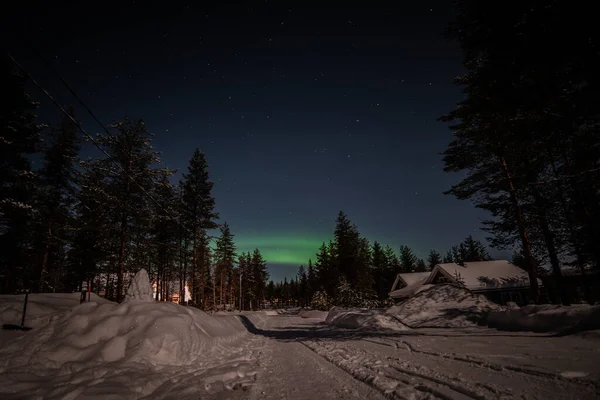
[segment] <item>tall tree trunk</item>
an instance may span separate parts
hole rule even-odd
[[[185,251],[187,248],[187,239],[184,238],[184,250],[183,271],[183,288],[182,292],[180,296],[181,302],[180,304],[185,304],[186,299],[187,277],[187,262],[188,258],[186,253]]]
[[[498,156],[508,184],[510,197],[514,208],[516,220],[525,260],[525,266],[528,273],[530,284],[530,291],[532,299],[534,303],[539,303],[540,294],[537,279],[537,273],[533,257],[531,250],[531,246],[528,234],[525,226],[525,222],[522,210],[510,171],[505,158],[501,153]]]
[[[584,229],[588,231],[591,237],[590,243],[593,243],[592,248],[590,252],[595,259],[596,265],[600,266],[600,246],[595,245],[600,242],[600,232],[599,234],[600,227],[596,226],[600,224],[593,223],[594,219],[597,219],[598,211],[595,213],[590,209],[590,205],[582,188],[582,185],[577,184],[573,186],[577,195],[577,201],[578,205],[585,215],[585,221],[581,224]],[[564,164],[567,170],[567,174],[572,176],[578,171],[573,171],[570,160],[564,149],[563,148],[562,156]],[[593,207],[597,209],[598,205],[596,203]]]
[[[215,280],[216,273],[213,273],[212,279],[213,281],[213,309],[216,309],[217,302],[216,298],[216,284]]]
[[[197,253],[197,244],[196,229],[194,229],[193,238],[193,263],[191,273],[191,294],[192,302],[195,306],[196,304],[196,286],[195,277],[196,269],[198,264]]]
[[[556,287],[555,289],[555,293],[558,303],[566,305],[570,304],[567,294],[566,294],[562,279],[562,273],[556,247],[554,241],[554,234],[550,229],[547,217],[545,201],[535,187],[532,192],[538,215],[537,218],[541,228],[551,265]]]
[[[49,250],[50,246],[52,231],[52,226],[50,222],[48,224],[48,228],[46,236],[44,252],[42,260],[40,275],[39,288],[40,292],[43,292],[45,278],[47,266],[47,262],[49,254]]]
[[[125,268],[124,269],[125,257],[126,231],[127,216],[124,212],[121,219],[120,230],[120,246],[118,263],[117,280],[117,289],[116,300],[119,304],[122,300],[123,284]]]
[[[155,301],[159,301],[160,285],[161,280],[160,277],[161,275],[160,268],[161,267],[157,268],[156,279],[156,288],[155,297]]]
[[[564,186],[561,182],[556,166],[555,158],[551,150],[548,148],[548,155],[554,178],[556,179],[558,187],[559,187],[558,194],[569,234],[571,243],[576,256],[577,267],[579,268],[584,288],[584,295],[586,302],[592,304],[590,286],[586,278],[585,268],[583,256],[573,221],[569,212],[569,209],[564,194]]]

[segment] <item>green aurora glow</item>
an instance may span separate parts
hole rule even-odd
[[[328,242],[332,238],[324,237],[293,237],[280,235],[278,236],[248,236],[243,235],[233,238],[237,247],[237,253],[252,251],[258,248],[268,264],[292,264],[298,266],[302,264],[306,265],[309,259],[315,260],[319,248],[323,242]]]

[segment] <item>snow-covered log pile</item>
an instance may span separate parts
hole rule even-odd
[[[555,305],[529,305],[524,307],[503,311],[498,311],[490,313],[488,320],[488,326],[499,330],[512,331],[553,332],[568,334],[588,330],[600,329],[600,306],[580,305],[565,306]]]

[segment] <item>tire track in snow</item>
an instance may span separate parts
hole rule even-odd
[[[590,386],[597,390],[600,389],[598,383],[591,379],[580,377],[567,377],[560,374],[534,369],[524,367],[501,364],[494,363],[471,356],[452,353],[442,353],[418,349],[405,340],[397,340],[383,337],[376,339],[366,339],[362,338],[363,341],[396,348],[398,350],[403,350],[418,354],[421,354],[433,357],[438,357],[461,362],[496,371],[509,371],[518,373],[528,377],[533,377],[545,379],[566,381],[572,384],[577,384],[586,386]]]
[[[466,382],[428,369],[422,366],[414,366],[390,357],[384,362],[378,359],[372,359],[373,355],[358,349],[335,345],[330,342],[318,340],[300,342],[305,346],[331,363],[337,366],[358,380],[365,383],[379,391],[389,399],[428,399],[433,397],[446,400],[455,399],[500,399],[512,397],[512,392],[477,382]]]

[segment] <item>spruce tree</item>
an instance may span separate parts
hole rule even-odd
[[[400,245],[400,254],[399,259],[402,271],[402,272],[406,273],[415,272],[417,260],[417,257],[413,254],[412,249],[405,245]]]
[[[177,202],[175,189],[168,179],[168,173],[165,173],[154,188],[154,198],[158,201],[151,204],[153,218],[150,233],[153,259],[155,268],[154,271],[147,271],[154,274],[156,287],[155,300],[165,299],[167,288],[177,253],[178,241],[177,243],[178,220],[177,208],[175,206]]]
[[[452,263],[454,262],[452,250],[448,250],[444,256],[443,261],[443,263]]]
[[[387,297],[393,283],[390,283],[390,279],[393,275],[389,267],[389,261],[383,248],[376,240],[372,246],[372,253],[371,255],[375,289],[379,300],[383,302]]]
[[[74,164],[77,160],[79,148],[77,134],[79,125],[67,116],[63,116],[59,125],[53,128],[48,135],[48,145],[43,148],[43,166],[38,172],[36,182],[37,188],[35,202],[37,211],[34,218],[36,235],[37,265],[38,290],[42,292],[50,286],[56,291],[74,290],[78,287],[72,285],[77,281],[68,271],[65,257],[71,241],[74,228],[73,209],[76,200],[75,175],[75,168]],[[74,114],[72,107],[69,112],[72,118]]]
[[[231,295],[231,281],[233,277],[233,270],[235,262],[235,252],[236,248],[233,239],[234,235],[230,231],[229,225],[225,222],[220,228],[220,235],[217,239],[216,244],[216,248],[214,253],[215,261],[215,274],[216,290],[219,295],[219,305],[225,305]]]
[[[442,259],[440,254],[435,250],[431,249],[429,253],[427,260],[427,267],[430,271],[434,269],[436,265],[442,263]]]
[[[415,272],[427,272],[428,269],[426,264],[424,260],[422,259],[418,259],[415,265]]]
[[[266,287],[267,283],[269,279],[269,273],[267,268],[267,264],[261,253],[259,249],[255,249],[252,254],[251,258],[252,272],[254,276],[255,287],[254,291],[255,291],[256,306],[265,299]]]
[[[182,175],[182,222],[187,228],[192,246],[192,252],[193,256],[191,274],[192,300],[196,303],[201,292],[200,287],[196,281],[198,277],[206,276],[206,266],[201,265],[202,258],[198,255],[207,251],[207,244],[201,240],[206,235],[206,231],[218,227],[216,221],[219,217],[215,210],[215,200],[212,194],[212,189],[214,184],[210,179],[208,169],[208,165],[204,153],[198,148],[196,148],[189,163],[188,169],[188,173]],[[198,248],[202,242],[204,248]]]
[[[87,162],[86,167],[96,170],[93,174],[104,173],[105,189],[104,206],[108,209],[112,228],[112,250],[115,254],[117,280],[116,299],[119,303],[122,299],[125,273],[135,265],[145,265],[148,261],[147,254],[148,236],[151,226],[151,195],[154,185],[171,172],[159,167],[160,161],[159,154],[151,148],[151,134],[142,120],[132,121],[127,118],[110,126],[116,134],[110,135],[99,134],[96,139],[110,157]]]
[[[308,303],[308,279],[306,271],[304,265],[300,265],[297,275],[299,298],[301,302],[301,306],[305,307]]]
[[[9,293],[29,285],[30,277],[37,283],[39,277],[31,276],[31,255],[29,251],[31,239],[30,231],[34,192],[33,181],[34,177],[28,157],[37,152],[41,138],[40,134],[44,126],[36,124],[36,111],[38,104],[31,99],[25,90],[26,77],[17,71],[16,67],[5,53],[0,57],[0,95],[3,109],[0,113],[0,249],[0,273],[3,277],[0,287],[0,291]]]
[[[308,262],[307,273],[307,295],[309,300],[312,299],[313,294],[320,288],[317,272],[313,266],[311,258]]]

